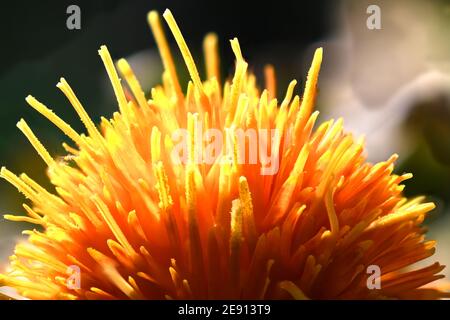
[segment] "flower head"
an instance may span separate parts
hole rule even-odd
[[[237,38],[230,41],[236,60],[236,69],[232,79],[221,88],[216,36],[210,33],[204,41],[207,81],[202,81],[189,50],[171,13],[167,10],[164,16],[179,47],[192,80],[184,95],[157,12],[151,12],[148,17],[164,64],[163,84],[152,89],[148,100],[128,63],[122,58],[116,65],[129,87],[124,90],[108,50],[103,45],[99,51],[115,92],[120,110],[109,120],[102,118],[100,129],[93,123],[68,83],[63,78],[57,85],[76,110],[87,130],[87,134],[79,134],[43,104],[30,95],[25,100],[73,140],[74,146],[63,145],[69,155],[58,160],[51,156],[23,119],[17,124],[48,166],[48,174],[55,193],[47,191],[25,174],[17,176],[3,167],[0,175],[13,185],[33,203],[23,205],[28,216],[5,216],[10,220],[31,222],[41,226],[40,230],[24,231],[30,238],[16,247],[8,272],[0,276],[0,283],[15,288],[25,297],[43,299],[118,299],[241,298],[259,299],[356,298],[439,298],[448,295],[436,289],[422,287],[440,277],[439,273],[443,268],[439,263],[414,271],[404,269],[434,253],[434,241],[425,241],[421,224],[427,212],[434,208],[433,203],[423,203],[423,198],[405,199],[401,183],[411,174],[396,175],[392,173],[396,156],[375,165],[365,162],[362,139],[356,140],[342,129],[342,120],[330,120],[313,129],[319,112],[313,112],[318,75],[322,58],[322,48],[315,51],[302,98],[294,94],[296,80],[292,81],[280,103],[275,99],[275,77],[272,67],[266,67],[266,89],[259,91],[254,74],[248,72]],[[368,270],[374,266],[380,269],[382,285],[375,288],[368,287]],[[68,270],[80,271],[78,286],[68,286]],[[215,139],[226,136],[222,144],[215,144]],[[185,132],[185,138],[174,133]]]

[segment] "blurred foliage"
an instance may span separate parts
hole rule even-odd
[[[410,156],[401,163],[397,170],[399,172],[411,172],[415,175],[411,183],[406,182],[405,194],[412,196],[421,194],[437,198],[446,207],[441,207],[436,210],[441,213],[447,209],[450,203],[450,92],[447,96],[441,95],[425,101],[420,101],[412,109],[404,125],[405,129],[409,131],[411,139],[415,142],[414,149]]]

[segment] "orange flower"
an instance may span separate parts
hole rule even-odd
[[[32,201],[32,207],[23,204],[28,216],[5,216],[10,220],[31,222],[42,226],[43,231],[28,230],[28,242],[17,244],[8,272],[0,277],[0,283],[16,288],[21,295],[34,299],[120,299],[241,298],[248,299],[442,298],[449,294],[423,286],[441,277],[438,273],[444,268],[438,263],[413,272],[404,269],[432,255],[435,242],[425,241],[421,224],[427,212],[434,208],[433,203],[422,203],[422,198],[408,200],[402,196],[402,183],[410,174],[396,175],[392,173],[395,156],[384,162],[373,165],[365,162],[362,141],[343,131],[342,120],[324,122],[313,131],[318,112],[312,112],[323,49],[316,50],[302,98],[293,95],[296,81],[292,81],[280,105],[275,98],[275,77],[272,67],[266,67],[266,89],[260,92],[254,75],[249,73],[236,38],[230,42],[236,58],[236,72],[221,89],[216,35],[208,35],[204,41],[207,81],[202,81],[186,44],[171,13],[167,10],[164,15],[179,47],[192,79],[183,95],[168,45],[156,11],[148,16],[164,64],[163,85],[153,88],[148,101],[128,63],[122,59],[116,64],[132,92],[126,95],[107,49],[103,46],[99,51],[113,86],[120,110],[111,120],[102,119],[100,132],[91,120],[64,78],[57,85],[73,106],[87,129],[87,135],[79,134],[44,105],[31,96],[26,97],[27,102],[64,132],[77,146],[64,145],[69,155],[61,159],[54,159],[39,141],[23,119],[17,125],[47,164],[50,180],[57,192],[51,194],[25,174],[17,176],[3,167],[0,175]],[[247,130],[276,129],[280,134],[264,142],[277,166],[273,174],[262,174],[261,167],[270,164],[259,155],[257,164],[237,160],[254,155],[254,150],[243,148],[236,135],[238,129]],[[217,128],[219,133],[232,132],[226,144],[232,154],[221,153],[212,163],[198,162],[195,156],[203,156],[208,140],[201,140],[196,130],[199,123],[205,129]],[[173,153],[177,145],[172,133],[184,128],[188,131],[187,162],[174,162]],[[369,286],[369,267],[380,268],[380,286]],[[68,269],[81,271],[78,286],[68,286]],[[258,146],[265,139],[257,136]]]

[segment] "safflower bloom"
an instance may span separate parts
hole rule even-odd
[[[318,75],[322,58],[322,48],[315,52],[302,97],[294,96],[295,81],[291,82],[281,103],[275,99],[275,77],[272,67],[266,67],[266,89],[260,92],[254,75],[248,71],[237,38],[230,42],[236,58],[236,71],[221,89],[216,35],[209,34],[204,41],[207,81],[202,81],[188,48],[171,13],[167,10],[164,15],[179,47],[191,77],[186,94],[182,92],[168,44],[156,12],[151,12],[148,17],[164,64],[163,84],[151,89],[151,100],[147,99],[128,63],[121,58],[116,65],[130,88],[123,88],[108,50],[103,45],[99,51],[113,86],[120,110],[109,120],[103,118],[99,130],[93,123],[68,83],[62,78],[57,85],[72,104],[87,129],[87,134],[79,134],[48,108],[30,95],[25,100],[63,131],[77,146],[63,145],[69,156],[56,159],[49,154],[23,119],[17,125],[47,164],[50,181],[55,187],[55,194],[47,191],[25,174],[17,176],[3,167],[0,175],[31,200],[33,206],[23,205],[28,216],[5,216],[10,220],[33,222],[43,229],[24,231],[29,237],[26,242],[17,244],[7,272],[0,276],[0,284],[16,288],[21,295],[34,299],[242,299],[302,299],[441,298],[449,295],[437,289],[423,286],[442,277],[439,273],[443,268],[439,262],[413,272],[404,268],[433,255],[435,242],[425,240],[421,224],[427,212],[434,208],[434,203],[423,203],[423,198],[407,199],[402,196],[403,182],[410,174],[396,175],[392,173],[396,156],[375,165],[365,162],[362,139],[356,140],[342,129],[342,120],[328,121],[313,129],[318,113],[313,111]],[[269,146],[271,153],[277,155],[278,168],[274,174],[261,174],[261,163],[242,163],[236,160],[252,152],[239,145],[232,133],[230,161],[223,161],[225,152],[212,163],[195,162],[198,149],[196,127],[200,122],[204,128],[231,129],[275,129],[280,133]],[[175,147],[171,134],[182,127],[188,131],[187,163],[175,163],[171,156]],[[381,271],[381,287],[373,290],[367,286],[367,266],[377,265]],[[79,287],[68,287],[67,271],[72,265],[80,269]]]

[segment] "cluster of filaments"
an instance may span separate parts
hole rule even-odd
[[[432,255],[435,243],[424,240],[420,225],[425,215],[434,205],[420,198],[409,200],[402,197],[402,181],[412,176],[391,174],[396,156],[375,165],[364,162],[363,140],[355,141],[351,135],[343,132],[341,120],[325,122],[313,130],[318,113],[312,111],[322,55],[320,48],[315,53],[302,98],[294,94],[296,81],[292,81],[281,104],[275,98],[275,77],[272,67],[265,68],[266,87],[262,92],[257,88],[255,76],[249,72],[236,38],[230,42],[236,58],[236,70],[232,78],[221,87],[216,35],[209,34],[204,41],[207,80],[203,83],[187,46],[170,11],[163,13],[178,45],[191,77],[186,94],[182,92],[168,44],[156,12],[150,12],[148,19],[160,51],[164,67],[163,84],[151,90],[151,100],[147,99],[128,63],[122,58],[116,65],[129,87],[124,90],[108,50],[103,45],[99,51],[112,84],[120,109],[111,120],[101,119],[101,131],[93,123],[68,83],[63,78],[57,85],[76,110],[87,130],[87,135],[78,133],[43,104],[31,96],[26,97],[27,102],[64,132],[78,147],[62,144],[69,155],[61,159],[53,159],[23,119],[17,125],[47,164],[49,177],[56,191],[52,194],[23,173],[19,177],[3,167],[0,174],[24,194],[34,205],[23,205],[29,216],[5,216],[9,220],[30,222],[42,226],[42,230],[27,230],[28,241],[16,245],[9,272],[0,276],[0,283],[17,288],[25,297],[42,299],[187,298],[363,298],[374,297],[419,298],[440,296],[438,291],[419,287],[438,278],[442,268],[438,263],[412,272],[398,272],[409,265]],[[193,161],[196,145],[188,145],[188,163],[174,164],[170,156],[175,144],[170,135],[177,129],[187,128],[191,142],[195,140],[195,125],[200,122],[206,128],[277,129],[281,134],[270,151],[279,153],[279,170],[274,175],[260,175],[260,164],[248,164],[235,161],[206,164]],[[382,290],[368,290],[366,268],[373,264],[380,266],[382,273]],[[67,288],[68,266],[77,266],[81,272],[80,288]]]

